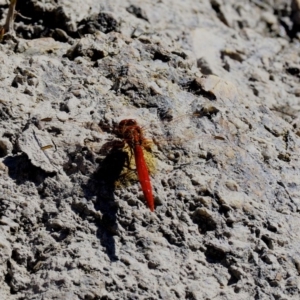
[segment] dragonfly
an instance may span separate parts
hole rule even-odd
[[[143,193],[149,208],[152,213],[154,210],[154,201],[151,182],[148,167],[145,160],[144,156],[143,147],[146,146],[147,142],[144,136],[142,128],[140,127],[135,119],[125,119],[119,122],[118,131],[119,135],[123,140],[123,142],[127,144],[134,155],[136,167],[137,172],[139,181],[142,188]]]
[[[57,120],[61,125],[57,126],[57,129],[52,129],[56,127],[50,126],[50,133],[59,132],[67,131],[70,126],[66,123],[81,124],[77,126],[86,129],[84,132],[90,132],[92,136],[96,137],[88,142],[84,140],[84,144],[89,146],[108,138],[103,135],[106,133],[112,134],[114,142],[106,142],[99,148],[102,153],[103,146],[107,151],[109,147],[114,148],[128,148],[129,160],[127,168],[130,170],[132,165],[135,164],[135,171],[147,205],[152,213],[155,209],[155,204],[150,175],[153,175],[153,166],[148,166],[154,160],[148,150],[154,145],[158,146],[159,150],[164,150],[166,145],[185,144],[191,144],[186,141],[195,138],[192,134],[188,134],[188,124],[184,122],[191,119],[197,119],[206,116],[216,115],[218,110],[210,107],[193,113],[189,113],[176,117],[172,120],[154,122],[150,125],[155,127],[152,141],[145,137],[145,131],[151,131],[149,126],[141,126],[139,120],[132,115],[133,118],[123,119],[113,125],[108,126],[104,122],[100,122],[96,127],[95,123],[85,124],[87,122],[80,122],[74,118],[70,119],[64,118]],[[185,135],[185,139],[179,138],[174,138],[174,134],[181,135],[176,132],[170,133],[173,128],[178,128],[182,131],[181,136]],[[41,122],[55,122],[54,118],[45,118],[38,121],[36,126],[42,129]],[[44,144],[40,149],[46,152],[52,146]],[[179,161],[176,157],[170,158],[175,163]],[[158,127],[164,127],[159,134]],[[220,136],[215,136],[215,139],[224,139]],[[126,172],[122,172],[121,176],[126,177]],[[67,137],[62,140],[67,143]],[[131,164],[131,159],[136,162]],[[98,153],[94,149],[91,152]],[[75,142],[71,140],[68,144]],[[168,137],[169,133],[172,137]],[[162,155],[166,154],[162,151]],[[204,135],[209,137],[209,134]],[[57,138],[53,136],[54,140]],[[94,129],[98,126],[97,130]],[[91,146],[91,149],[95,147]],[[151,157],[149,162],[149,156]]]
[[[149,161],[145,159],[145,150],[149,148],[154,144],[161,146],[164,143],[171,140],[173,145],[178,143],[179,145],[186,142],[191,139],[195,139],[192,133],[188,134],[188,126],[184,126],[184,121],[193,120],[197,122],[197,119],[218,114],[219,110],[213,106],[206,106],[192,113],[182,115],[170,121],[164,122],[163,126],[165,130],[172,130],[171,128],[181,123],[183,126],[179,126],[182,130],[185,137],[177,139],[173,136],[169,139],[164,135],[169,135],[169,132],[163,132],[163,137],[155,138],[152,140],[146,139],[145,134],[146,128],[140,125],[136,119],[123,119],[118,123],[116,134],[122,141],[118,144],[117,142],[117,147],[124,147],[128,146],[131,154],[134,158],[138,180],[143,191],[144,197],[151,212],[154,212],[155,208],[155,204],[150,176],[153,172],[152,167],[149,166]],[[214,135],[211,137],[206,136],[206,138],[223,141],[227,138],[221,135]]]
[[[141,186],[144,196],[144,197],[151,212],[154,212],[155,208],[155,204],[153,195],[153,191],[150,176],[149,174],[153,172],[152,167],[149,166],[149,160],[145,160],[145,149],[149,149],[153,143],[157,144],[161,144],[167,141],[166,137],[159,139],[156,138],[153,142],[145,138],[145,133],[144,135],[145,128],[139,125],[137,119],[124,119],[119,122],[117,127],[116,134],[122,141],[115,147],[124,147],[128,146],[131,154],[134,158],[138,180]],[[192,114],[187,114],[178,117],[168,124],[170,127],[174,122],[178,122],[188,118],[195,118],[209,114],[215,114],[219,111],[217,109],[209,108],[209,110],[205,109],[200,112],[196,112]],[[176,142],[172,136],[172,143]],[[216,139],[223,139],[220,137],[216,137]],[[192,136],[186,136],[187,139]],[[184,142],[181,139],[180,143]]]

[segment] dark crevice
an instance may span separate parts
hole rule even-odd
[[[289,73],[291,75],[299,78],[300,76],[300,69],[297,67],[289,67],[286,69],[287,73]]]
[[[140,19],[144,20],[148,22],[149,21],[144,11],[139,7],[134,5],[130,5],[130,6],[126,8],[127,12],[128,12],[132,14],[136,17]]]
[[[213,245],[207,245],[206,248],[205,254],[206,258],[209,263],[225,263],[225,260],[227,253],[218,248]]]
[[[214,10],[217,16],[221,22],[227,26],[229,26],[228,22],[227,21],[221,8],[221,5],[217,2],[219,1],[212,0],[210,1],[212,9]]]
[[[170,56],[169,56],[166,54],[164,54],[160,52],[157,51],[154,53],[153,60],[161,60],[162,62],[166,62],[170,61]]]
[[[211,92],[209,91],[205,91],[197,81],[198,80],[192,80],[188,82],[182,87],[187,89],[187,90],[195,95],[200,95],[206,98],[211,101],[216,101],[217,99],[215,95]]]
[[[35,6],[32,1],[28,1],[17,1],[16,10],[26,17],[26,19],[21,17],[17,15],[15,22],[16,24],[16,30],[18,35],[26,39],[30,39],[39,38],[51,35],[56,28],[61,29],[66,32],[71,36],[76,37],[79,35],[77,33],[69,31],[67,25],[69,21],[68,17],[66,15],[62,6],[58,6],[51,10],[42,9],[42,6]]]

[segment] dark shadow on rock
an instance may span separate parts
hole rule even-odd
[[[115,244],[113,236],[118,234],[117,221],[116,221],[118,209],[117,203],[116,203],[114,198],[115,184],[120,177],[121,172],[128,161],[128,154],[121,149],[112,148],[103,161],[101,161],[100,166],[92,176],[85,188],[85,195],[87,199],[96,194],[97,199],[94,205],[96,211],[101,211],[103,217],[97,222],[98,227],[97,236],[102,244],[106,249],[107,254],[112,262],[118,260],[115,249]]]
[[[3,162],[7,167],[8,169],[8,173],[11,178],[16,181],[17,184],[22,184],[26,182],[27,181],[33,182],[35,185],[39,185],[44,182],[45,179],[49,176],[53,176],[56,174],[54,173],[48,173],[43,170],[40,168],[33,165],[25,154],[20,154],[22,155],[13,156],[9,156],[4,159]]]

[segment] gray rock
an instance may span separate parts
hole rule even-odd
[[[299,299],[300,252],[299,215],[300,210],[299,149],[299,79],[300,75],[298,42],[297,1],[161,1],[45,1],[18,1],[17,11],[29,19],[15,18],[15,36],[4,36],[0,45],[1,59],[0,82],[0,299],[254,299]],[[143,146],[145,159],[150,171],[156,209],[153,214],[148,209],[136,175],[133,151],[123,139],[116,125],[123,119],[136,119],[146,137]],[[3,25],[7,11],[6,1],[0,1]]]

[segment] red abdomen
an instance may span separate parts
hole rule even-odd
[[[136,165],[139,181],[141,185],[145,199],[146,199],[148,206],[153,213],[154,209],[154,202],[151,183],[147,165],[145,161],[142,147],[139,145],[135,145],[134,148],[134,152]]]

